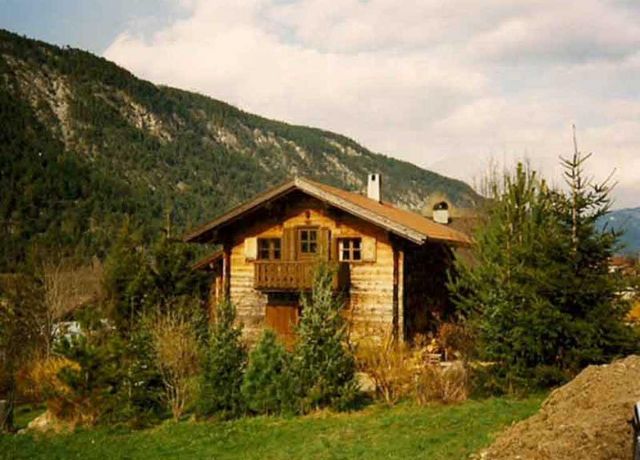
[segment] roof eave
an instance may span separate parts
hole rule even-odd
[[[308,182],[303,179],[297,178],[295,181],[297,187],[306,193],[322,201],[325,201],[338,208],[348,212],[385,229],[399,236],[421,245],[428,239],[427,235],[394,222],[386,218],[353,203],[325,191]]]
[[[185,242],[206,243],[211,241],[210,235],[222,225],[226,224],[239,218],[243,215],[260,206],[266,202],[289,192],[296,186],[296,180],[290,180],[260,195],[249,202],[236,207],[212,221],[183,236],[182,240]]]
[[[328,203],[337,208],[352,214],[416,244],[421,245],[428,241],[436,241],[452,245],[465,246],[471,242],[442,238],[435,238],[401,224],[360,206],[350,201],[323,190],[304,178],[295,178],[260,195],[249,202],[231,210],[214,220],[202,226],[183,237],[183,241],[203,243],[212,242],[212,234],[222,226],[238,219],[267,202],[280,197],[296,189],[300,190],[313,197]]]

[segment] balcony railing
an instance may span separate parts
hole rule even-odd
[[[317,262],[312,261],[308,262],[304,261],[256,261],[254,265],[255,267],[254,288],[266,291],[293,291],[310,290],[313,285],[314,274],[317,267]],[[335,290],[343,289],[348,283],[348,264],[343,263],[339,263],[333,279],[333,286]]]

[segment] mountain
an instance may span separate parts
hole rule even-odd
[[[467,184],[370,151],[346,137],[326,131],[269,120],[208,97],[143,81],[111,62],[81,50],[57,47],[0,30],[0,181],[3,190],[0,199],[0,272],[26,259],[29,247],[74,248],[84,254],[101,254],[127,218],[141,227],[146,238],[154,238],[169,219],[176,234],[294,175],[301,175],[351,190],[364,190],[367,172],[382,173],[384,199],[407,208],[419,209],[434,192],[446,194],[456,206],[471,207],[480,198]]]
[[[623,246],[619,252],[627,254],[640,254],[640,207],[636,207],[611,211],[606,215],[600,219],[600,226],[615,229],[623,233],[620,239]]]

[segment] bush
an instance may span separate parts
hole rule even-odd
[[[417,403],[423,405],[433,402],[440,402],[446,404],[465,401],[468,397],[469,393],[469,384],[468,373],[464,365],[460,362],[456,362],[444,367],[438,364],[424,363],[418,368],[415,380],[414,390]]]
[[[431,361],[432,351],[432,345],[425,340],[417,340],[413,347],[396,340],[389,334],[383,334],[383,341],[377,341],[370,339],[359,343],[357,356],[359,369],[371,377],[375,385],[376,397],[388,404],[394,404],[403,399],[413,397],[420,404],[426,404],[432,402],[453,403],[467,399],[469,391],[469,382],[468,373],[465,367],[460,361],[446,366]],[[372,336],[381,336],[377,334]]]
[[[56,349],[58,354],[70,360],[74,364],[63,367],[58,374],[58,378],[71,390],[66,394],[60,395],[49,402],[48,408],[61,419],[81,424],[107,423],[111,424],[124,423],[136,427],[145,426],[159,418],[163,414],[162,398],[162,380],[154,359],[152,336],[143,323],[126,341],[103,322],[99,321],[90,326],[87,325],[83,335],[68,337],[61,340]]]
[[[445,356],[445,360],[460,359],[468,359],[474,351],[475,345],[475,339],[469,327],[464,324],[449,322],[445,322],[439,327],[437,335],[437,342],[441,345],[444,350]]]
[[[277,341],[276,333],[269,329],[265,329],[259,341],[249,356],[249,363],[244,378],[242,389],[242,394],[248,409],[258,414],[276,414],[290,411],[294,409],[295,396],[292,390],[291,367],[291,357],[283,345]]]
[[[84,336],[76,336],[69,338],[63,339],[58,346],[58,352],[74,363],[63,367],[58,373],[58,377],[70,391],[48,401],[48,410],[60,419],[75,424],[88,425],[96,423],[102,415],[107,412],[110,405],[109,399],[115,394],[113,390],[121,378],[121,372],[119,356],[121,343],[112,342],[104,344],[97,344]]]
[[[387,333],[381,342],[365,339],[358,344],[357,353],[357,361],[359,370],[366,373],[374,381],[376,397],[388,404],[394,404],[411,394],[413,385],[414,367],[411,362],[413,358],[411,350],[403,343],[396,342],[391,335]]]
[[[247,351],[241,340],[242,331],[241,326],[235,324],[236,314],[235,306],[226,299],[216,306],[216,313],[210,334],[205,364],[199,408],[200,415],[211,415],[216,413],[224,417],[231,417],[240,415],[244,410],[241,389],[247,358]]]
[[[35,359],[22,368],[18,375],[17,384],[20,389],[20,395],[21,399],[33,402],[47,402],[47,407],[51,407],[51,410],[55,405],[55,399],[66,399],[70,397],[71,393],[71,388],[62,381],[58,375],[61,370],[68,367],[78,369],[78,365],[68,359],[62,357],[37,358]],[[52,415],[56,416],[60,416],[52,410]]]
[[[164,399],[175,421],[179,420],[187,406],[194,402],[196,398],[198,387],[196,379],[200,369],[200,350],[194,329],[191,323],[176,314],[169,314],[159,317],[152,323],[151,328],[157,366],[160,370],[164,387]]]
[[[347,409],[353,402],[357,394],[357,385],[355,379],[355,360],[348,347],[347,324],[342,315],[342,303],[335,298],[332,288],[333,272],[325,265],[320,265],[316,272],[312,293],[302,297],[302,316],[297,329],[298,336],[292,364],[296,382],[297,392],[300,398],[299,411],[305,412],[311,409],[329,406],[338,409]]]

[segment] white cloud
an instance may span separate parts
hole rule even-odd
[[[585,150],[596,152],[591,165],[597,176],[606,176],[611,168],[618,167],[618,205],[640,205],[640,183],[635,173],[640,140],[640,6],[617,0],[587,0],[563,2],[548,0],[460,0],[452,3],[439,0],[343,0],[304,0],[284,2],[280,0],[176,0],[188,13],[148,37],[131,30],[119,36],[104,53],[106,57],[153,81],[202,92],[260,114],[294,123],[318,126],[354,137],[368,147],[469,181],[480,174],[490,157],[507,162],[526,156],[553,177],[559,154],[570,152],[570,125],[577,122],[580,141]]]

